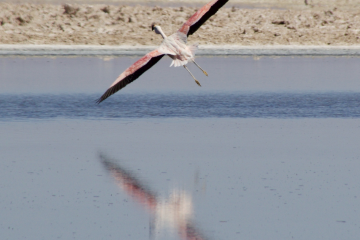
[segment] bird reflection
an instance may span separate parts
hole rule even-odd
[[[156,238],[160,229],[164,229],[172,231],[177,231],[181,239],[188,240],[199,240],[206,239],[199,232],[192,220],[193,212],[192,199],[190,194],[185,191],[174,189],[168,198],[160,198],[143,184],[134,174],[110,160],[104,155],[100,153],[100,160],[105,168],[113,177],[118,186],[123,189],[126,193],[147,210],[153,217],[150,230],[151,236]]]

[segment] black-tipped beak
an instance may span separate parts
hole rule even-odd
[[[151,27],[153,32],[155,29],[155,24],[151,24],[153,25]]]

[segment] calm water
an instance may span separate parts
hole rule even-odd
[[[360,147],[360,107],[360,58],[322,58],[288,57],[255,59],[230,57],[206,58],[198,57],[198,63],[210,73],[208,78],[191,65],[191,70],[202,84],[200,89],[184,69],[168,67],[170,60],[165,58],[135,82],[99,105],[94,102],[125,67],[134,62],[137,58],[0,58],[0,239],[195,239],[240,239],[263,240],[296,239],[357,240],[360,235]]]
[[[102,104],[95,104],[95,100],[101,95],[89,95],[85,94],[73,95],[0,95],[0,120],[10,121],[15,120],[66,118],[73,119],[110,119],[133,118],[170,118],[174,117],[197,118],[228,117],[245,118],[360,118],[360,93],[333,93],[263,93],[245,94],[241,93],[185,94],[119,94],[112,97]]]

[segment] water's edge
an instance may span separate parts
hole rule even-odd
[[[271,45],[265,46],[252,46],[230,45],[200,45],[197,54],[199,56],[221,56],[225,55],[234,56],[312,56],[360,56],[360,46],[313,46],[291,45],[279,45],[275,46]],[[0,56],[134,56],[143,55],[156,48],[159,46],[108,46],[86,45],[26,45],[4,44],[0,46]]]

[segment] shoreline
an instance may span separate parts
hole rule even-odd
[[[162,26],[164,32],[169,35],[177,31],[195,12],[198,8],[190,7],[150,7],[138,5],[132,6],[76,5],[22,4],[18,5],[0,3],[0,44],[39,45],[80,45],[117,46],[121,45],[128,46],[157,46],[161,44],[162,38],[151,31],[151,24],[155,23]],[[336,8],[321,9],[317,8],[309,8],[302,10],[259,9],[245,9],[234,7],[223,7],[216,14],[203,24],[199,30],[189,37],[189,44],[198,43],[202,45],[239,45],[254,48],[258,46],[281,46],[285,45],[292,46],[360,46],[360,10],[343,10]]]
[[[253,46],[231,45],[200,45],[196,55],[199,56],[360,56],[360,45],[346,46],[341,46],[291,45],[273,45]],[[36,45],[0,44],[0,57],[17,56],[99,56],[141,56],[158,47],[159,46],[128,46],[124,45],[118,46],[81,45]]]

